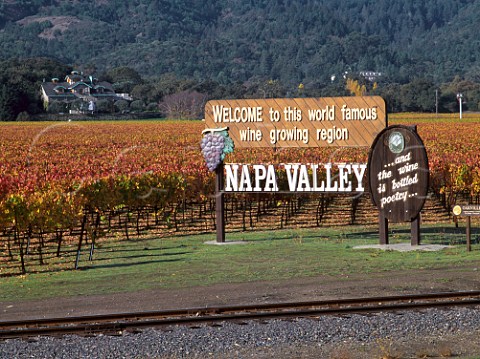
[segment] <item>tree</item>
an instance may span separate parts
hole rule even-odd
[[[130,105],[130,109],[133,111],[137,112],[141,112],[144,110],[145,106],[143,101],[141,100],[134,100],[136,101],[132,101],[132,102]]]
[[[112,102],[106,99],[101,99],[96,102],[96,111],[99,113],[105,113],[112,112],[113,105],[112,107]]]
[[[129,102],[125,100],[116,100],[114,104],[116,112],[125,113],[128,111],[129,107]]]
[[[67,105],[65,102],[61,101],[53,101],[48,104],[48,109],[46,110],[50,113],[55,114],[64,113],[68,112]]]
[[[122,67],[117,67],[110,70],[104,76],[106,80],[112,83],[114,88],[116,92],[123,92],[130,93],[136,84],[137,85],[143,83],[143,81],[139,73],[135,70],[129,67],[124,66]]]
[[[275,98],[282,97],[285,92],[285,91],[282,85],[279,80],[275,79],[275,80],[271,79],[269,80],[264,82],[260,85],[259,92],[260,92],[262,97],[265,98]]]
[[[459,106],[457,98],[456,93],[452,92],[446,92],[444,93],[442,92],[439,99],[439,111],[442,112],[449,112],[453,113],[459,111]]]
[[[27,111],[30,114],[40,113],[43,109],[39,89],[41,81],[66,73],[69,67],[59,62],[43,58],[32,58],[23,60],[13,59],[0,62],[0,82],[6,87],[7,95],[3,95],[4,111],[11,112],[10,119],[14,119],[21,112]],[[8,101],[6,96],[11,98]],[[7,101],[9,105],[4,105]]]
[[[15,113],[15,94],[10,90],[8,85],[2,84],[0,87],[0,121],[12,121],[16,119],[17,113]]]
[[[82,111],[86,110],[87,106],[87,104],[81,99],[75,99],[75,100],[71,102],[70,107],[72,110],[77,111]]]
[[[435,87],[433,83],[429,80],[421,78],[416,78],[412,82],[402,86],[400,90],[400,100],[402,103],[402,111],[413,112],[417,111],[426,112],[432,112],[435,107]]]
[[[161,91],[156,87],[152,84],[146,83],[148,84],[139,84],[134,86],[130,94],[134,99],[138,100],[142,100],[147,103],[160,101],[163,95]]]
[[[16,119],[18,121],[30,121],[31,119],[30,114],[29,116],[28,112],[24,111],[20,113],[19,113]]]
[[[388,112],[400,112],[402,107],[401,101],[399,96],[401,85],[396,83],[391,83],[393,84],[388,84],[378,90],[379,95],[383,97],[386,103]]]
[[[362,96],[366,95],[367,90],[366,89],[366,84],[360,85],[358,80],[354,80],[350,78],[347,78],[346,84],[346,88],[350,93],[352,95],[358,96]]]
[[[196,91],[183,91],[177,93],[165,96],[159,106],[166,116],[173,119],[198,119],[202,117],[204,107],[206,100],[206,96]]]

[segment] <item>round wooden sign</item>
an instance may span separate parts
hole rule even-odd
[[[416,132],[414,127],[399,125],[394,125],[386,128],[379,133],[375,139],[370,150],[367,167],[369,189],[372,200],[383,216],[392,222],[408,222],[413,220],[417,217],[424,205],[428,191],[429,173],[428,159],[423,142]]]

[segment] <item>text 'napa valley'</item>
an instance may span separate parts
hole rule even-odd
[[[360,163],[327,163],[323,164],[282,164],[277,166],[257,164],[250,165],[244,164],[225,164],[225,192],[364,192],[363,179],[367,165]]]

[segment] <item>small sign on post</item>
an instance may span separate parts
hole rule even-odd
[[[471,251],[471,217],[474,216],[480,216],[480,205],[455,205],[453,208],[453,214],[457,216],[461,216],[466,217],[466,227],[467,251]]]

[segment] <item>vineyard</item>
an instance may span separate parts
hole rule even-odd
[[[146,233],[162,236],[177,233],[213,232],[215,227],[214,175],[207,169],[200,147],[204,125],[201,121],[130,121],[116,122],[9,123],[1,125],[0,139],[0,276],[15,273],[27,273],[29,261],[47,262],[52,256],[59,257],[76,252],[74,267],[78,264],[78,253],[89,247],[91,256],[96,242],[104,237],[132,240]],[[462,119],[413,114],[399,114],[390,117],[390,123],[416,124],[427,149],[431,174],[430,193],[441,204],[446,215],[457,200],[477,203],[480,195],[480,116],[468,115]],[[231,194],[226,197],[226,214],[227,231],[329,225],[334,224],[375,223],[375,214],[366,196],[343,198],[322,194],[283,195],[279,194]],[[368,148],[309,148],[305,149],[263,149],[237,150],[225,158],[225,162],[276,164],[281,163],[367,162]],[[336,200],[345,211],[336,215],[336,222],[327,222],[327,215]]]

